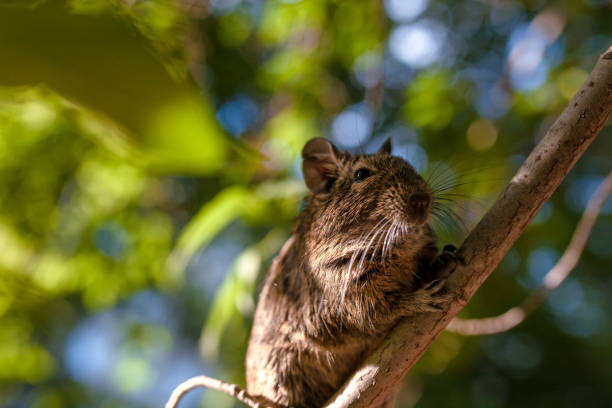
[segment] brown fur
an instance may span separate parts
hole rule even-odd
[[[257,307],[246,359],[248,392],[278,406],[319,407],[332,395],[400,317],[433,310],[445,299],[439,293],[441,285],[422,286],[427,279],[421,272],[436,258],[435,235],[427,222],[431,208],[432,194],[429,187],[407,162],[387,154],[388,145],[375,155],[353,155],[338,151],[322,138],[308,143],[304,150],[304,172],[307,185],[315,192],[307,198],[307,204],[298,217],[293,235],[285,244],[269,271]],[[364,167],[373,173],[365,179],[356,181],[355,172]],[[430,198],[420,208],[409,200],[419,194]]]

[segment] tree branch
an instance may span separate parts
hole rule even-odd
[[[523,231],[603,127],[612,113],[612,46],[599,59],[590,75],[566,108],[526,160],[493,206],[469,235],[457,252],[461,261],[447,282],[447,289],[454,299],[443,312],[436,314],[423,314],[401,321],[373,353],[330,400],[325,406],[331,408],[377,406],[387,399],[408,371],[458,312],[465,306],[475,292],[492,272]]]
[[[589,200],[587,207],[578,224],[568,246],[563,255],[554,266],[544,277],[542,284],[535,290],[518,306],[514,307],[499,315],[487,318],[466,319],[454,318],[450,323],[446,330],[464,335],[474,335],[493,334],[506,331],[516,326],[524,321],[526,317],[544,303],[550,293],[560,285],[570,274],[576,265],[587,242],[599,213],[607,198],[612,192],[612,171],[607,177],[603,180],[596,191]]]
[[[165,405],[165,408],[176,408],[180,400],[186,393],[195,388],[200,387],[204,387],[220,391],[234,397],[248,406],[252,408],[263,408],[263,405],[258,402],[241,388],[239,386],[202,375],[190,378],[179,385],[174,389],[169,399]]]

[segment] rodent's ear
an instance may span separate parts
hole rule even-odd
[[[339,153],[335,146],[327,140],[322,138],[315,138],[306,143],[302,151],[302,155],[303,161],[302,166],[302,170],[305,182],[308,188],[314,193],[318,193],[328,190],[333,180],[337,178],[338,160]]]
[[[389,154],[390,156],[392,149],[391,140],[392,139],[388,138],[381,147],[378,151],[377,154]]]

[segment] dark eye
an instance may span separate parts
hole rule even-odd
[[[355,172],[354,177],[354,181],[358,182],[362,181],[368,177],[369,177],[374,174],[373,173],[372,171],[366,168],[360,168]]]

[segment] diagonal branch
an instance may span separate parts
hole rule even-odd
[[[499,315],[487,318],[465,319],[453,318],[446,330],[464,335],[474,335],[493,334],[506,331],[523,322],[527,316],[541,306],[551,292],[559,286],[570,274],[576,265],[586,244],[599,213],[607,198],[612,192],[612,171],[601,183],[596,191],[589,200],[587,207],[578,224],[570,242],[563,255],[551,270],[544,276],[543,283],[535,290],[518,306],[511,308]]]
[[[447,289],[454,299],[445,311],[438,314],[423,314],[401,321],[373,353],[330,400],[325,407],[333,408],[377,406],[387,399],[405,375],[452,319],[467,303],[484,281],[489,276],[529,223],[603,127],[612,114],[612,46],[600,58],[588,78],[563,112],[529,156],[493,206],[469,235],[458,251],[461,262],[448,280]]]

